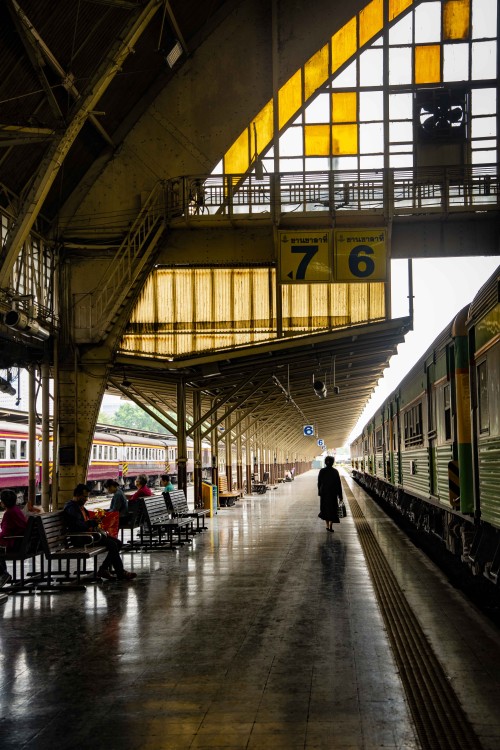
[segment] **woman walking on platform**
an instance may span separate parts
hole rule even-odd
[[[320,470],[318,476],[318,494],[320,498],[320,512],[317,516],[326,521],[326,531],[333,532],[332,523],[340,523],[338,511],[338,499],[342,499],[342,489],[339,472],[333,467],[334,459],[331,455],[325,458],[325,467]]]

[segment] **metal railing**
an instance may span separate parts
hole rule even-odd
[[[499,210],[499,182],[497,164],[459,167],[431,167],[423,169],[400,169],[267,174],[260,180],[253,175],[220,175],[179,177],[165,182],[165,197],[168,221],[183,218],[186,222],[202,217],[226,218],[235,219],[258,215],[277,219],[280,215],[293,212],[301,213],[322,212],[330,214],[366,213],[390,218],[405,215]]]
[[[418,215],[447,214],[465,212],[482,213],[499,210],[499,181],[497,164],[463,167],[437,167],[414,170],[377,170],[266,174],[259,180],[253,175],[209,175],[185,176],[158,182],[127,233],[103,277],[104,281],[94,291],[75,298],[75,314],[74,325],[77,338],[95,340],[101,337],[128,295],[120,290],[131,289],[151,249],[151,239],[166,225],[195,227],[199,225],[228,219],[232,222],[258,218],[279,224],[283,215],[292,213],[323,216],[364,216],[384,221]]]
[[[104,281],[91,293],[79,295],[75,300],[74,308],[75,312],[74,326],[77,339],[83,336],[93,341],[104,336],[106,326],[110,323],[125,300],[154,246],[153,237],[161,233],[165,220],[164,183],[158,182],[144,203],[138,215],[123,240],[103,276]]]

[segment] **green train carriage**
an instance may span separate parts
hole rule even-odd
[[[499,278],[498,270],[483,287],[470,305],[464,308],[437,338],[368,423],[351,447],[353,477],[382,501],[394,513],[425,534],[431,535],[435,544],[444,548],[475,573],[481,572],[496,583],[500,560],[500,335]]]

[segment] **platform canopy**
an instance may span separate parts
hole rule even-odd
[[[176,410],[177,385],[181,380],[186,386],[188,416],[192,412],[191,393],[201,393],[203,415],[219,402],[220,433],[230,428],[237,432],[238,417],[250,420],[258,419],[261,428],[278,433],[290,434],[290,442],[299,456],[309,458],[321,452],[316,441],[322,438],[327,448],[333,449],[344,445],[390,360],[411,324],[410,317],[350,327],[332,332],[270,342],[254,347],[203,356],[182,358],[174,363],[122,354],[118,356],[110,381],[112,388],[109,392],[119,392],[145,408],[155,410],[166,417],[165,426],[170,427],[168,414]],[[320,389],[319,382],[324,384],[327,396],[320,398],[315,392]],[[313,435],[304,435],[304,426],[313,426]],[[229,424],[222,418],[225,413],[229,414]]]

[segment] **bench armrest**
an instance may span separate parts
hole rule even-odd
[[[90,532],[70,533],[68,532],[66,536],[69,536],[73,538],[87,538],[91,540],[88,543],[83,545],[85,547],[94,545],[94,543],[100,539],[100,532],[94,532],[88,531]]]

